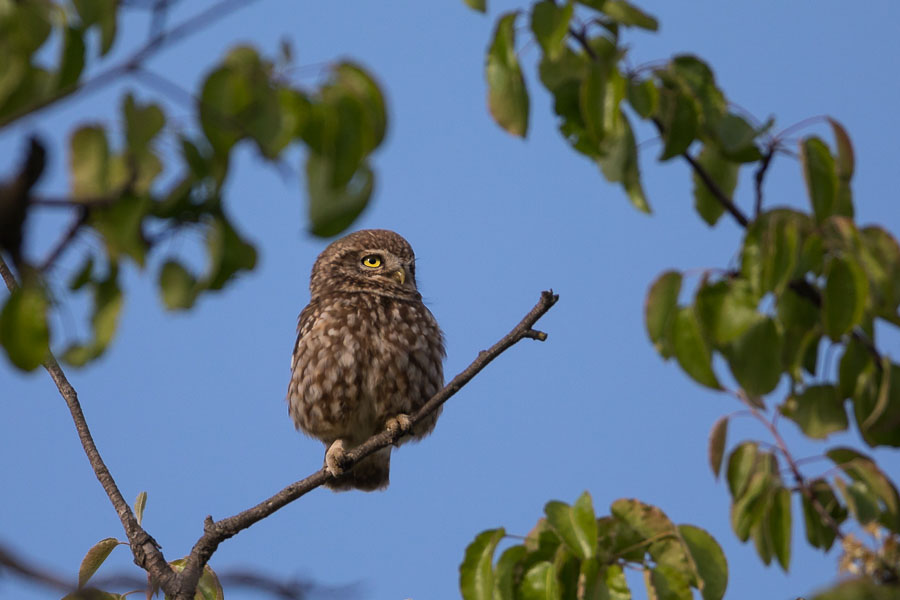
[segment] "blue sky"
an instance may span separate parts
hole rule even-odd
[[[727,266],[734,261],[742,234],[727,218],[710,230],[692,210],[690,174],[682,163],[657,164],[652,131],[639,130],[641,166],[653,216],[639,215],[590,162],[572,152],[557,133],[549,96],[535,83],[536,47],[524,47],[523,60],[532,93],[531,127],[525,143],[496,128],[486,113],[482,57],[498,13],[521,4],[493,1],[487,18],[458,2],[299,2],[270,0],[256,3],[152,59],[150,67],[193,89],[207,68],[235,43],[250,42],[274,54],[282,37],[291,39],[299,65],[315,65],[349,57],[373,71],[386,93],[390,116],[388,139],[374,158],[378,179],[373,202],[354,227],[394,228],[415,247],[420,291],[446,333],[448,378],[517,323],[547,287],[560,293],[560,302],[538,325],[550,335],[544,344],[526,340],[507,352],[449,402],[432,437],[394,452],[390,489],[373,494],[315,491],[222,545],[211,563],[219,571],[239,568],[330,585],[356,584],[354,594],[376,599],[433,599],[458,597],[457,572],[465,547],[479,531],[503,525],[517,535],[529,532],[549,499],[571,501],[588,489],[601,515],[616,498],[635,497],[661,507],[675,522],[703,526],[723,544],[730,566],[729,598],[795,598],[831,581],[837,556],[808,549],[795,502],[792,572],[762,566],[751,545],[740,545],[729,528],[727,487],[713,479],[706,464],[706,434],[718,416],[740,408],[732,398],[703,390],[655,353],[643,330],[642,309],[647,286],[662,270]],[[209,513],[218,519],[242,510],[321,466],[322,446],[294,431],[284,401],[296,316],[308,299],[308,270],[326,242],[307,235],[299,153],[290,157],[296,173],[279,174],[244,146],[227,188],[228,206],[242,231],[260,250],[258,269],[187,313],[166,313],[157,298],[154,270],[166,253],[192,253],[192,241],[166,248],[144,273],[127,270],[126,306],[116,340],[104,358],[82,370],[68,369],[100,449],[126,498],[149,491],[145,525],[171,560],[187,554]],[[760,119],[775,115],[778,129],[813,115],[830,114],[844,123],[855,144],[857,168],[853,186],[859,223],[879,223],[900,235],[896,193],[900,82],[896,77],[900,5],[884,0],[851,10],[839,2],[644,2],[639,5],[660,18],[659,33],[626,33],[634,65],[688,51],[709,61],[728,97]],[[21,374],[0,361],[1,424],[0,543],[72,577],[85,551],[102,537],[125,536],[81,449],[64,405],[46,373]],[[41,184],[47,194],[66,192],[64,137],[74,121],[114,122],[120,91],[134,88],[143,100],[160,96],[128,80],[122,85],[39,114],[0,135],[0,151],[9,165],[32,130],[53,143],[50,176]],[[805,206],[805,189],[795,159],[779,157],[766,185],[767,205]],[[39,257],[67,220],[54,213],[32,221],[30,252]],[[807,443],[787,421],[781,426],[796,456],[820,454],[826,446],[857,442],[855,434],[833,436],[826,445]],[[143,40],[147,23],[137,14],[128,17],[115,52],[123,53]],[[45,590],[3,577],[0,596],[26,600],[54,597]],[[63,313],[55,340],[60,344],[81,333],[80,303]],[[124,547],[109,560],[106,573],[136,572]],[[767,439],[761,427],[739,419],[729,436]],[[751,174],[744,171],[736,198],[745,208],[752,202]],[[880,346],[897,361],[900,336],[884,329]],[[897,454],[874,452],[887,474],[900,475]],[[210,3],[181,2],[170,16],[174,23]],[[318,68],[300,69],[301,81],[314,82]],[[176,103],[166,110],[171,118],[190,114]],[[257,594],[226,589],[227,598],[253,598]],[[74,252],[58,272],[61,282],[74,264]],[[635,577],[635,598],[646,593]],[[827,466],[813,461],[809,475]]]

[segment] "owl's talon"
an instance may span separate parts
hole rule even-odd
[[[344,443],[342,439],[338,439],[333,442],[326,452],[325,459],[325,466],[329,473],[334,477],[338,477],[344,473],[344,469],[343,465],[346,461]]]
[[[387,420],[386,424],[386,428],[392,435],[395,441],[396,442],[401,437],[410,431],[412,424],[409,416],[401,413]]]

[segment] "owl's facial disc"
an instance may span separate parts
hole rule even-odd
[[[364,250],[359,257],[359,268],[368,277],[374,277],[384,280],[392,285],[398,285],[402,288],[414,291],[416,290],[415,284],[410,265],[406,264],[397,256],[391,253],[378,250]]]

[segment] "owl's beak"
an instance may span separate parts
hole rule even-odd
[[[401,286],[405,284],[406,280],[406,273],[405,268],[402,267],[391,273],[391,276],[396,279]]]

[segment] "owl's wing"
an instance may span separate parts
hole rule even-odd
[[[298,350],[302,337],[310,332],[320,313],[318,301],[311,301],[301,312],[298,318],[297,335],[292,353],[291,366],[292,372],[295,368],[297,363]]]

